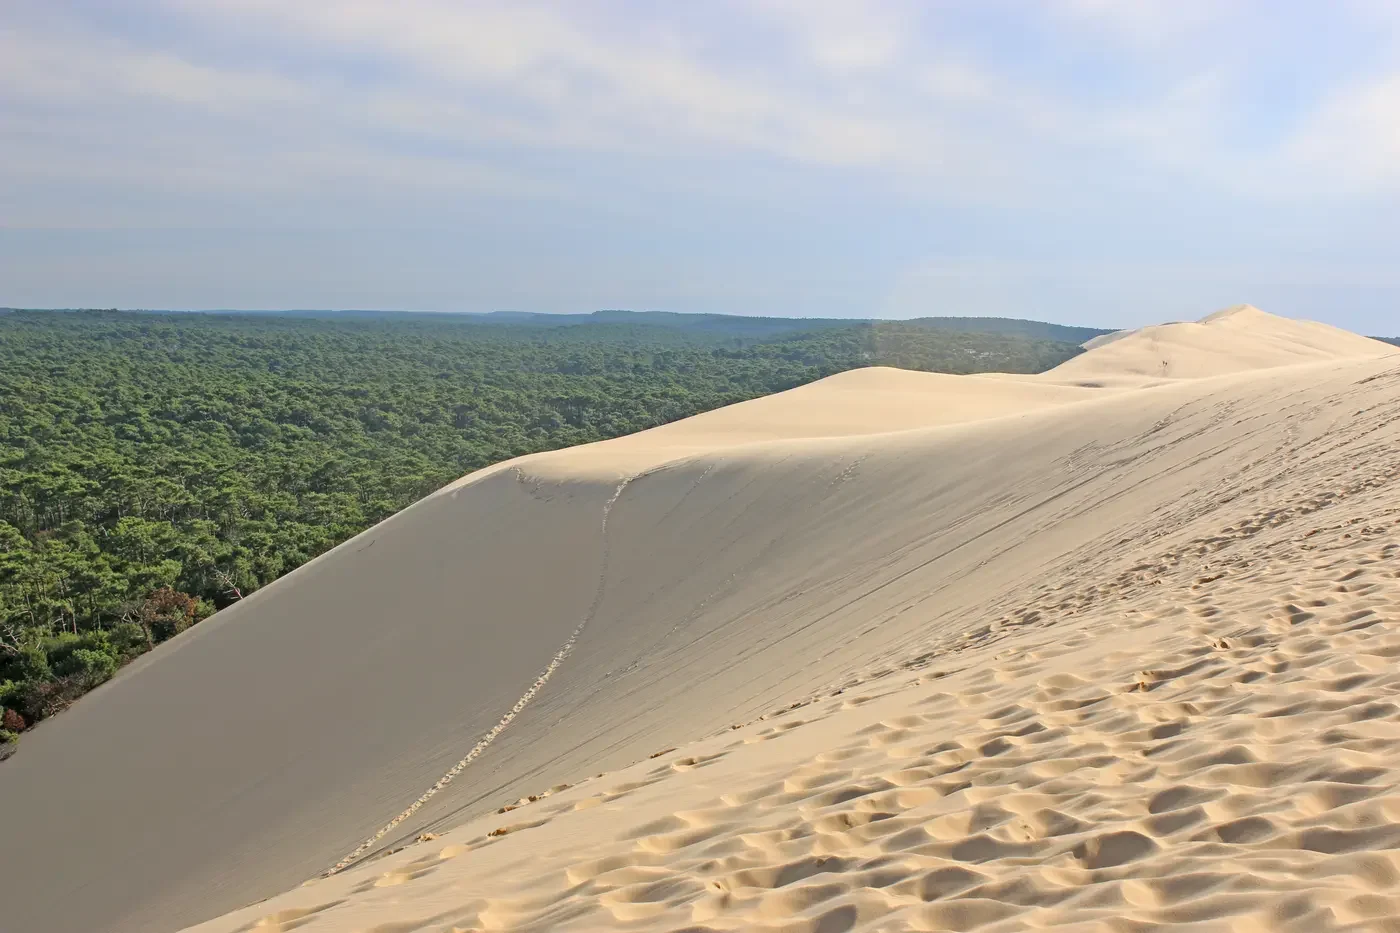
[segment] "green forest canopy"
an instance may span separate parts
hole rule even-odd
[[[1078,345],[1046,335],[1081,337],[1080,330],[1001,320],[978,332],[964,318],[903,322],[829,321],[616,312],[564,317],[355,314],[159,314],[106,311],[15,312],[0,317],[0,757],[16,735],[110,677],[121,664],[467,472],[516,456],[623,435],[862,366],[879,364],[942,372],[1043,371],[1078,353]]]

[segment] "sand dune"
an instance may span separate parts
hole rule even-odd
[[[0,772],[0,794],[28,805],[7,819],[0,880],[7,930],[171,930],[241,907],[200,930],[737,929],[1148,929],[1154,924],[1218,930],[1385,929],[1400,878],[1393,658],[1399,652],[1400,364],[1393,347],[1247,310],[1186,327],[1211,330],[1211,359],[1193,363],[1190,338],[1171,337],[1177,373],[1140,372],[1142,331],[1106,343],[1034,380],[862,371],[620,440],[513,461],[463,479],[169,643],[31,736]],[[357,854],[345,872],[245,909]]]
[[[789,448],[778,442],[863,438],[873,435],[1008,417],[1093,398],[1103,393],[1085,387],[1036,381],[1036,377],[1007,377],[1001,374],[961,376],[873,367],[838,374],[807,386],[712,411],[635,435],[536,456],[496,467],[526,469],[532,474],[576,478],[588,475],[630,476],[695,456],[710,458],[736,448],[767,444],[769,454],[784,456]],[[474,474],[463,481],[474,482],[481,474]],[[761,455],[756,447],[748,453]]]
[[[1387,355],[1386,344],[1324,324],[1280,318],[1248,305],[1238,305],[1212,314],[1197,322],[1173,323],[1114,333],[1095,338],[1084,345],[1088,352],[1054,369],[1054,378],[1075,380],[1105,378],[1120,385],[1124,380],[1197,378],[1311,362],[1353,358],[1374,358]]]

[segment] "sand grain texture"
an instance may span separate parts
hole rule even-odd
[[[174,640],[32,735],[0,772],[0,794],[28,805],[8,819],[0,864],[0,899],[15,930],[233,930],[376,931],[655,929],[774,930],[1386,930],[1400,912],[1400,671],[1400,360],[1391,346],[1245,309],[1184,328],[1207,329],[1213,355],[1235,344],[1234,361],[1192,361],[1191,341],[1173,337],[1176,373],[1140,372],[1142,333],[1118,336],[1043,377],[954,377],[869,369],[615,441],[512,461],[463,479]],[[341,873],[244,908],[327,870],[416,801],[514,710],[489,747]]]

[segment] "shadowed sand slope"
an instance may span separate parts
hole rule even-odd
[[[895,913],[909,929],[967,929],[1065,905],[1075,884],[1122,875],[1100,908],[1170,911],[1191,898],[1168,855],[1231,858],[1239,846],[1287,849],[1267,871],[1317,870],[1316,845],[1343,853],[1384,847],[1347,834],[1391,807],[1371,721],[1399,728],[1375,665],[1327,652],[1375,634],[1383,658],[1394,621],[1379,508],[1399,507],[1400,361],[1347,350],[1326,361],[1116,392],[1006,379],[862,371],[627,438],[501,464],[452,485],[171,642],[32,735],[0,772],[0,796],[26,805],[6,818],[0,880],[7,930],[174,930],[302,883],[374,839],[345,873],[216,922],[209,929],[387,930],[681,928],[842,930]],[[1308,689],[1300,710],[1335,760],[1317,773],[1286,769],[1314,746],[1275,746],[1276,733],[1245,728],[1253,707],[1227,705],[1239,682],[1267,697]],[[1228,870],[1211,862],[1199,887],[1230,903],[1271,889],[1215,878]],[[819,723],[787,736],[805,713],[729,731],[769,711],[816,697]],[[499,817],[503,804],[617,768],[625,771]],[[1147,700],[1200,689],[1195,712],[1114,699],[1128,686]],[[1219,637],[1242,667],[1199,667],[1200,640]],[[1179,804],[1145,809],[1130,799],[1139,778]],[[1293,792],[1321,794],[1308,815],[1268,807]],[[1339,552],[1318,555],[1293,539],[1315,524]],[[481,816],[443,844],[380,854]],[[926,906],[943,887],[980,893],[951,908]],[[1328,862],[1328,872],[1384,875],[1384,864]],[[725,735],[651,760],[648,754],[718,731]],[[1244,768],[1202,783],[1189,775],[1214,766]],[[950,680],[940,701],[912,675]],[[1362,809],[1322,818],[1333,798]],[[1141,749],[1166,756],[1147,777]],[[1352,912],[1385,908],[1356,894]],[[1122,787],[1095,791],[1101,773]]]

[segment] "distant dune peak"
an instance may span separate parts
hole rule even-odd
[[[1270,314],[1250,304],[1236,304],[1209,314],[1199,320],[1200,324],[1210,324],[1236,318],[1261,318],[1271,320],[1287,320],[1276,315]]]
[[[1082,344],[1086,352],[1046,374],[1047,378],[1058,381],[1092,378],[1136,382],[1158,379],[1202,378],[1299,364],[1381,357],[1396,352],[1388,344],[1329,325],[1277,316],[1245,303],[1218,310],[1196,321],[1157,325],[1100,336]]]

